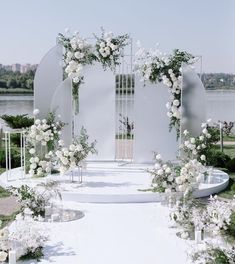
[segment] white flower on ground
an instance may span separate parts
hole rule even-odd
[[[2,262],[6,261],[8,254],[6,252],[2,251],[0,251],[0,262]]]

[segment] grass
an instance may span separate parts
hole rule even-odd
[[[235,194],[235,173],[228,173],[230,177],[229,181],[229,185],[228,186],[225,190],[218,194],[218,196],[226,199],[233,199],[233,198]]]
[[[235,158],[235,145],[224,145],[224,150],[223,148],[224,153],[228,155],[232,158]],[[215,145],[214,147],[216,150],[220,150],[220,146],[219,145]]]
[[[0,186],[0,198],[3,198],[11,196],[10,195],[10,194],[7,190]]]
[[[0,214],[1,228],[3,228],[8,225],[13,221],[14,221],[14,220],[16,216],[19,212],[14,212],[13,214],[9,216],[1,215]]]
[[[235,135],[230,135],[228,136],[224,135],[223,140],[226,141],[233,141],[234,143],[235,139]]]

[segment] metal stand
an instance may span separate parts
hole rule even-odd
[[[6,172],[7,180],[8,182],[11,176],[12,163],[11,162],[11,135],[14,134],[19,134],[20,136],[20,160],[22,173],[21,174],[21,179],[25,178],[26,171],[25,160],[26,153],[25,148],[25,143],[26,139],[25,135],[25,131],[21,131],[17,130],[18,131],[11,130],[13,131],[5,131],[4,133],[5,149],[6,167]]]

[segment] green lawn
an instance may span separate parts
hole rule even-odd
[[[10,195],[10,194],[7,190],[0,186],[0,198],[3,198],[11,196]]]
[[[230,156],[231,158],[235,158],[235,145],[224,145],[224,153]],[[219,145],[215,145],[214,148],[218,150],[220,150],[220,146]]]
[[[232,135],[228,136],[224,135],[224,139],[223,137],[224,141],[235,141],[235,135]]]
[[[223,198],[229,199],[233,199],[233,198],[235,194],[235,173],[228,173],[230,177],[229,184],[227,188],[225,190],[218,194],[218,196],[222,197]]]

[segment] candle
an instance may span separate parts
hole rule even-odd
[[[45,206],[45,216],[50,216],[51,212],[51,206]]]
[[[14,250],[10,250],[9,253],[9,264],[16,264],[16,251]]]
[[[201,242],[202,240],[202,234],[201,230],[199,230],[195,229],[195,240],[197,244]]]
[[[59,214],[52,214],[51,217],[51,221],[53,222],[58,220],[59,218]]]

